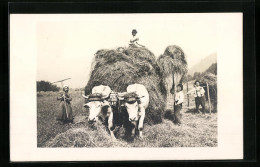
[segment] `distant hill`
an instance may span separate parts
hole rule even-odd
[[[206,73],[211,73],[215,75],[217,75],[217,63],[213,63],[205,72]]]
[[[209,68],[213,63],[217,63],[217,53],[214,53],[210,55],[203,59],[198,63],[192,67],[188,70],[188,74],[192,75],[192,77],[194,73],[197,72],[203,72]]]

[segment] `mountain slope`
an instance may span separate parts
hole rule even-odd
[[[216,52],[212,54],[203,59],[198,63],[192,67],[188,70],[188,74],[192,75],[192,77],[194,73],[197,72],[203,72],[209,68],[213,63],[217,63],[217,54]]]

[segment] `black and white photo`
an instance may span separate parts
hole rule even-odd
[[[40,160],[40,155],[49,154],[41,160],[138,160],[223,159],[223,151],[228,148],[233,154],[225,155],[229,158],[241,158],[243,149],[242,142],[242,107],[242,73],[242,13],[224,13],[135,14],[52,14],[48,15],[30,14],[14,14],[10,16],[10,45],[11,51],[10,58],[11,66],[11,88],[29,95],[17,102],[19,95],[12,98],[19,104],[11,107],[11,135],[17,135],[24,129],[28,129],[27,133],[19,140],[26,141],[28,137],[33,142],[26,144],[32,147],[28,151],[31,156],[23,158],[14,155],[14,159]],[[18,142],[11,136],[12,151],[19,155],[20,151],[13,151]],[[63,157],[55,155],[56,151],[73,154],[73,156]],[[21,120],[17,120],[21,114],[16,110],[19,106],[26,111]],[[142,155],[137,158],[137,153],[150,152],[147,156]],[[12,87],[18,79],[22,84],[17,87]],[[32,107],[25,107],[29,99],[31,100]],[[234,102],[238,104],[235,108],[228,105]],[[26,76],[19,76],[19,72],[26,72]],[[235,92],[237,99],[229,98]],[[117,156],[111,157],[110,152],[114,152]],[[89,155],[95,153],[85,157],[78,152]],[[23,124],[23,120],[30,124]],[[232,43],[232,47],[226,45]],[[35,149],[35,155],[31,155]]]

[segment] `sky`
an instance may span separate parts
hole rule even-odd
[[[128,46],[128,43],[131,38],[131,33],[132,29],[137,29],[140,40],[139,43],[145,46],[154,53],[156,57],[160,56],[168,45],[178,45],[183,49],[187,57],[188,69],[200,61],[200,60],[217,51],[218,38],[217,35],[217,22],[214,18],[216,14],[126,14],[85,14],[83,15],[43,15],[38,17],[36,26],[37,52],[37,81],[42,80],[53,82],[67,78],[72,78],[64,83],[74,88],[84,87],[87,83],[90,72],[91,63],[97,50],[102,49],[113,49],[122,46]]]

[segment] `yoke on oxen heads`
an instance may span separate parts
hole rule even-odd
[[[126,93],[124,96],[124,101],[127,103],[132,104],[136,102],[139,104],[140,104],[140,98],[142,98],[135,93],[137,92],[129,92],[131,93]]]
[[[149,94],[145,86],[141,84],[132,84],[127,87],[127,93],[124,94],[124,99],[125,103],[124,104],[126,108],[126,110],[128,114],[130,123],[132,124],[131,129],[131,136],[134,136],[136,128],[138,128],[140,138],[141,137],[142,137],[143,122],[145,117],[145,111],[147,108],[149,104]]]
[[[139,110],[138,106],[141,102],[141,100],[140,99],[144,96],[140,96],[135,92],[124,92],[126,93],[121,93],[119,96],[121,95],[121,100],[123,101],[122,105],[125,106],[129,116],[129,121],[137,121],[138,119],[138,112]]]
[[[125,92],[123,93],[118,93],[118,98],[119,100],[124,102],[127,103],[132,104],[136,102],[138,102],[139,105],[140,103],[140,98],[144,97],[143,96],[139,96],[135,93],[137,92]]]
[[[129,121],[133,122],[134,121],[138,121],[138,104],[140,104],[140,99],[136,93],[134,92],[130,92],[132,93],[128,93],[124,96],[125,102],[124,104],[128,113],[129,117]]]
[[[104,101],[105,98],[103,97],[101,93],[93,93],[95,94],[86,95],[88,96],[82,95],[86,100],[86,104],[85,105],[89,102],[94,101]]]
[[[110,102],[108,100],[112,98],[110,96],[112,92],[109,86],[101,85],[93,87],[92,90],[92,94],[85,96],[86,95],[81,95],[86,99],[86,103],[84,105],[85,108],[88,108],[89,112],[89,116],[88,119],[89,123],[91,123],[96,122],[100,117],[103,121],[107,121],[107,125],[111,136],[114,141],[115,138],[113,130],[113,114]],[[107,105],[107,108],[103,108],[106,107]]]
[[[86,100],[86,102],[83,106],[89,110],[89,114],[88,121],[91,123],[96,122],[100,113],[101,113],[102,109],[102,107],[109,106],[110,106],[109,102],[108,102],[106,97],[105,97],[100,93],[92,93],[94,94],[86,95],[88,96],[82,95]]]

